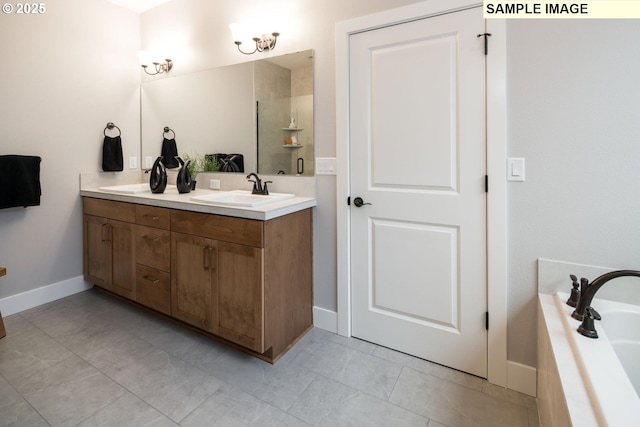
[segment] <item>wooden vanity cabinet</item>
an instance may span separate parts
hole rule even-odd
[[[312,212],[308,209],[264,221],[156,207],[84,197],[84,264],[85,278],[96,285],[234,344],[256,356],[273,363],[312,326]]]
[[[135,287],[134,283],[135,265],[134,224],[135,214],[134,205],[124,203],[84,198],[83,202],[84,252],[84,269],[85,279],[121,296],[131,299],[135,299]]]

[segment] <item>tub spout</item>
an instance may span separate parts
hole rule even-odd
[[[576,308],[572,314],[573,318],[582,321],[584,317],[586,308],[590,306],[595,295],[603,285],[613,279],[620,277],[631,276],[640,277],[640,271],[634,270],[619,270],[603,274],[594,280],[589,284],[585,288],[581,293],[579,302]]]

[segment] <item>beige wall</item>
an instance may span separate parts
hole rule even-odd
[[[140,143],[139,112],[139,68],[136,54],[139,44],[139,15],[102,0],[66,0],[45,2],[46,12],[40,15],[0,14],[0,48],[2,65],[0,69],[0,154],[38,155],[42,157],[41,170],[42,199],[39,207],[0,209],[0,264],[9,268],[0,285],[0,299],[82,275],[82,229],[79,178],[80,172],[101,170],[101,153],[104,127],[109,120],[121,128],[125,161],[130,156],[138,156]]]

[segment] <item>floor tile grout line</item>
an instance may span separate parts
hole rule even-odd
[[[38,414],[43,421],[48,425],[51,426],[51,422],[50,424],[46,419],[26,398],[22,393],[18,391],[15,387],[4,375],[0,374],[0,377],[2,377],[8,385],[10,387],[19,395],[23,402],[25,402],[34,412]]]
[[[477,392],[491,399],[498,400],[504,404],[510,404],[522,407],[528,412],[529,408],[528,406],[512,401],[507,398],[500,396],[495,396],[485,392],[483,386],[478,390],[465,384],[454,381],[448,378],[444,378],[433,374],[432,371],[424,374],[437,379],[441,380],[445,383],[453,384],[464,388],[468,390]],[[373,353],[364,352],[356,348],[337,342],[329,340],[329,342],[339,345],[347,349],[357,351],[363,354],[375,357],[381,360],[401,366],[403,370],[405,368],[416,370],[410,366],[408,366],[404,363],[400,363],[383,358]],[[401,375],[397,376],[394,386],[386,401],[391,404],[397,407],[411,412],[424,418],[431,419],[420,414],[414,412],[406,408],[396,405],[389,401],[397,383]],[[463,375],[478,378],[484,383],[488,383],[486,379],[474,376],[442,365],[436,364],[437,365],[449,370],[457,372]],[[436,363],[400,352],[397,352],[404,355],[433,364]],[[385,401],[379,397],[371,394],[365,391],[357,390],[379,399]],[[341,384],[351,387],[351,386],[339,380],[334,380]],[[321,373],[311,370],[318,375]],[[396,351],[398,350],[388,349],[392,351]],[[387,347],[377,346],[380,347],[385,348]]]
[[[119,386],[124,390],[139,399],[146,404],[157,411],[168,419],[174,422],[169,415],[157,408],[116,380],[93,364],[87,359],[80,355],[63,343],[40,328],[36,325],[32,323],[27,319],[32,325],[71,353],[82,360],[86,363],[91,366],[107,378]],[[97,413],[101,410],[109,406],[119,399],[115,399],[104,406],[100,408],[86,417],[85,419],[89,418]],[[164,350],[159,348],[153,344],[148,342],[140,337],[134,337],[143,340],[155,348],[165,352],[173,357],[175,357]],[[55,366],[67,360],[68,358],[51,365],[51,367]],[[29,403],[25,396],[19,393],[23,399]],[[42,415],[40,416],[50,425],[51,425]],[[118,343],[124,340],[124,338],[118,341]],[[122,331],[127,332],[116,326],[118,328]],[[74,304],[68,301],[67,302]]]
[[[304,344],[306,346],[314,342],[318,345],[322,346],[329,343],[336,344],[348,352],[351,358],[357,355],[361,356],[368,355],[380,361],[397,366],[401,368],[395,379],[387,397],[385,398],[378,395],[374,395],[336,379],[330,378],[320,373],[317,369],[309,368],[304,365],[295,363],[300,352],[296,353],[296,357],[286,361],[288,366],[294,366],[314,376],[311,379],[297,395],[290,405],[286,409],[282,409],[264,400],[258,396],[253,394],[254,390],[248,390],[240,385],[231,384],[217,377],[214,373],[207,369],[200,368],[186,358],[186,354],[179,352],[176,354],[151,342],[149,337],[145,338],[129,331],[129,330],[115,324],[111,327],[117,328],[126,335],[138,339],[147,344],[153,349],[152,351],[158,350],[164,352],[171,357],[183,363],[191,369],[194,369],[214,378],[222,384],[227,384],[235,389],[245,392],[263,404],[268,408],[287,414],[297,419],[306,424],[306,421],[292,414],[291,411],[314,382],[320,378],[324,378],[328,380],[336,382],[352,389],[359,393],[364,394],[381,402],[385,402],[397,408],[420,417],[428,422],[432,419],[431,418],[391,402],[390,400],[399,383],[401,376],[406,369],[415,370],[435,379],[441,380],[443,384],[448,384],[465,389],[472,392],[476,392],[499,404],[512,405],[526,411],[527,420],[527,424],[531,425],[535,425],[535,420],[531,411],[537,410],[535,403],[535,398],[533,398],[533,405],[526,399],[519,399],[517,394],[510,396],[511,390],[508,394],[503,394],[489,387],[484,387],[487,383],[486,379],[481,379],[480,387],[475,387],[473,382],[469,383],[462,376],[454,375],[448,375],[448,368],[444,367],[447,371],[441,370],[434,372],[431,368],[429,372],[425,372],[420,369],[416,369],[412,364],[412,359],[400,360],[402,361],[393,360],[383,357],[375,350],[385,347],[377,346],[371,351],[365,347],[357,345],[350,345],[350,342],[338,339],[333,339],[329,332],[323,333],[319,333]],[[19,314],[18,314],[27,324],[45,335],[82,360],[119,386],[124,390],[139,399],[151,408],[157,411],[169,420],[174,421],[166,414],[129,389],[93,364],[89,359],[82,356],[62,342],[69,334],[64,334],[60,337],[56,338],[38,326],[29,319]],[[83,302],[83,304],[78,304],[79,300],[75,302],[68,300],[63,302],[81,310],[86,309],[86,306],[95,307],[102,312],[108,316],[110,311],[116,309],[121,306],[110,305],[109,303],[104,304],[97,299],[95,306],[90,302]],[[200,404],[183,417],[178,423],[179,424],[201,407],[206,401],[216,394],[220,392],[220,386],[214,392],[204,398]],[[94,415],[98,412],[114,404],[120,397],[115,399],[85,418],[86,419]],[[47,424],[50,424],[25,398],[21,393],[18,393],[29,405],[36,413],[38,413]],[[212,361],[213,363],[225,354],[229,354],[228,350],[219,353]],[[35,316],[55,315],[55,311],[46,314],[40,313],[35,313]],[[127,337],[122,337],[117,340],[116,344],[124,341]],[[50,366],[55,366],[69,359],[67,358]],[[15,389],[12,383],[7,381],[10,386]],[[131,306],[126,305],[126,309],[129,310]],[[462,375],[469,375],[457,371]],[[68,313],[73,314],[73,309]],[[414,358],[417,360],[423,360],[425,359]],[[424,361],[428,363],[434,362]],[[495,391],[495,395],[491,393]],[[406,355],[408,357],[414,356]]]
[[[154,407],[131,391],[111,377],[95,366],[88,360],[74,351],[56,338],[51,336],[34,324],[33,326],[48,336],[58,344],[63,347],[72,354],[80,359],[96,370],[98,372],[119,386],[124,390],[130,393],[143,401],[150,406]],[[76,425],[93,416],[119,399],[119,397],[110,402],[106,405],[98,409],[90,414],[78,423]],[[70,357],[53,364],[45,369],[49,369],[62,363],[68,360]],[[33,409],[51,426],[47,419],[34,408]],[[22,393],[19,393],[26,402],[30,403]],[[58,386],[66,383],[60,383],[55,385]],[[159,411],[161,413],[166,416],[167,415]]]

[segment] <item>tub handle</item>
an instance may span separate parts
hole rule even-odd
[[[596,320],[600,321],[601,319],[601,315],[592,307],[590,306],[586,308],[586,310],[587,316],[591,317]]]
[[[582,335],[589,338],[598,338],[598,335],[594,325],[594,320],[601,320],[601,317],[597,311],[592,307],[590,306],[585,309],[585,315],[583,320],[577,331]]]

